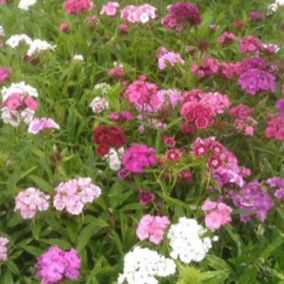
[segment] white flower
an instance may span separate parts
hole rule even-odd
[[[29,48],[27,54],[29,56],[31,56],[39,52],[47,50],[51,50],[54,51],[56,47],[55,45],[52,45],[46,41],[41,40],[39,39],[35,39],[29,44]]]
[[[92,101],[90,105],[90,106],[92,109],[94,113],[100,113],[107,109],[108,109],[109,105],[109,104],[106,98],[102,97],[95,97]]]
[[[83,55],[79,54],[76,54],[73,58],[73,60],[78,61],[84,61],[84,59]]]
[[[138,246],[134,248],[134,250],[126,254],[124,260],[124,269],[123,274],[120,274],[118,278],[118,284],[126,283],[125,281],[129,284],[157,284],[160,282],[154,277],[166,277],[172,275],[176,272],[176,265],[174,261],[164,256],[153,250],[146,248],[142,248]]]
[[[94,90],[99,90],[103,93],[101,94],[107,94],[108,90],[112,87],[108,84],[103,82],[104,83],[99,83],[94,86]]]
[[[18,47],[21,42],[25,42],[28,46],[29,45],[32,43],[32,39],[28,36],[25,34],[14,34],[16,35],[12,35],[6,42],[6,44],[12,48],[14,48]]]
[[[267,10],[268,10],[267,14],[269,15],[273,13],[274,12],[276,12],[279,7],[279,6],[283,6],[284,4],[284,0],[275,0],[275,2],[269,5],[268,4]]]
[[[208,252],[212,246],[212,239],[202,236],[207,232],[203,226],[199,225],[195,219],[189,219],[182,216],[177,224],[171,226],[167,236],[170,241],[170,246],[172,250],[169,255],[174,259],[179,259],[183,262],[187,264],[191,263],[192,261],[199,262],[203,260]]]
[[[4,36],[5,34],[5,32],[3,26],[0,25],[0,37]]]
[[[19,5],[18,3],[18,8],[24,10],[28,10],[29,8],[30,7],[36,4],[37,2],[37,0],[20,0]]]
[[[116,171],[120,170],[122,162],[121,161],[122,158],[124,154],[124,147],[123,149],[122,147],[117,150],[113,149],[115,148],[110,148],[110,150],[108,154],[103,157],[103,159],[106,159],[108,161],[110,169],[114,171]]]
[[[36,89],[22,81],[22,82],[17,83],[13,83],[8,87],[3,87],[1,91],[3,101],[7,100],[8,97],[13,94],[18,93],[23,93],[29,95],[27,96],[31,96],[38,97],[38,92]]]
[[[27,124],[30,124],[33,119],[34,113],[34,111],[27,108],[24,110],[20,112],[16,110],[10,110],[6,107],[3,107],[1,111],[1,117],[4,123],[7,123],[13,126],[19,126],[21,122],[23,122]]]

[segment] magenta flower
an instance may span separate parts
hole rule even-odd
[[[4,67],[0,65],[0,82],[4,82],[5,81],[10,77],[11,73],[11,69],[7,68]]]
[[[134,144],[128,148],[125,152],[124,156],[123,157],[123,162],[125,169],[131,172],[136,173],[142,173],[145,169],[146,168],[150,167],[156,164],[157,160],[155,149],[144,144]]]
[[[144,190],[142,188],[139,193],[140,193],[140,198],[139,203],[142,205],[146,205],[153,201],[156,197],[155,194],[152,193]]]
[[[169,217],[165,216],[153,216],[148,214],[144,216],[143,216],[138,225],[136,232],[137,237],[141,240],[149,239],[149,241],[154,242],[152,243],[158,244],[162,241],[164,234],[165,231],[170,223]]]
[[[90,10],[93,6],[93,2],[90,0],[65,0],[64,4],[64,8],[67,13],[70,14],[79,14],[84,11]]]

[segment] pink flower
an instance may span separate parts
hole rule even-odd
[[[68,32],[70,30],[70,26],[69,23],[65,22],[63,22],[59,24],[59,30],[63,32]]]
[[[106,5],[103,6],[100,12],[101,15],[114,16],[116,15],[119,7],[119,3],[118,2],[108,1]]]
[[[8,251],[7,246],[9,242],[9,241],[10,240],[5,237],[0,237],[0,261],[6,261],[8,258]]]
[[[64,8],[67,13],[72,14],[79,14],[84,11],[90,10],[93,6],[93,2],[90,0],[65,0],[64,4]]]
[[[22,106],[22,100],[23,94],[19,93],[15,93],[11,95],[10,95],[6,101],[4,103],[5,106],[8,107],[9,110],[16,110]]]
[[[126,6],[122,11],[121,9],[121,18],[126,20],[131,23],[140,23],[144,24],[148,22],[152,19],[155,19],[156,17],[156,8],[148,4],[144,4],[139,6],[130,5]]]
[[[20,215],[25,219],[30,219],[34,217],[38,210],[39,211],[46,211],[49,207],[49,202],[50,196],[45,194],[39,190],[35,188],[32,187],[18,193],[15,200],[16,206],[15,205],[15,210],[19,210],[20,211]]]
[[[136,232],[137,237],[141,240],[149,239],[149,241],[154,242],[152,243],[158,244],[162,241],[164,234],[165,231],[170,223],[169,217],[165,216],[153,216],[148,214],[144,216],[143,216],[138,225]]]
[[[242,38],[241,37],[240,45],[240,49],[241,53],[252,52],[260,51],[261,50],[263,45],[260,39],[251,35],[249,35]]]
[[[152,193],[144,190],[142,188],[139,193],[140,193],[140,198],[139,203],[142,205],[146,205],[150,203],[151,201],[155,200],[156,197],[155,194]]]
[[[205,218],[205,222],[207,227],[212,230],[216,230],[220,228],[222,226],[226,224],[231,222],[231,218],[232,208],[226,205],[225,203],[221,202],[215,202],[208,199],[203,203],[202,210],[207,213],[206,217]]]
[[[45,129],[58,129],[60,128],[58,124],[53,120],[51,118],[47,118],[43,117],[41,118],[37,118],[33,119],[29,125],[28,132],[34,134],[36,134],[40,132]]]
[[[36,110],[38,108],[38,104],[36,100],[31,96],[27,96],[26,98],[25,96],[24,102],[27,107],[32,110]]]
[[[7,68],[4,67],[0,65],[0,82],[4,82],[5,81],[10,77],[11,73],[11,69]]]
[[[230,32],[224,32],[219,38],[219,43],[225,45],[231,44],[234,40],[236,37],[234,33]]]

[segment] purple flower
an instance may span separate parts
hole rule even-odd
[[[249,17],[251,21],[259,21],[263,19],[264,17],[264,16],[260,11],[254,10],[250,12]]]
[[[142,188],[140,191],[140,198],[139,203],[142,205],[146,205],[152,201],[155,200],[156,197],[155,194],[152,193],[144,190]]]
[[[257,92],[262,91],[268,91],[275,92],[276,88],[276,77],[270,73],[266,71],[261,70],[254,68],[248,70],[240,76],[238,82],[242,89],[252,95],[256,95]]]
[[[241,189],[239,193],[232,192],[231,190],[230,195],[236,207],[240,208],[240,209],[252,211],[252,213],[245,213],[241,214],[241,221],[246,222],[250,220],[252,216],[252,214],[256,214],[256,218],[261,221],[263,221],[266,219],[267,213],[274,205],[273,201],[269,194],[265,191],[263,189],[258,181],[254,181],[247,184]]]

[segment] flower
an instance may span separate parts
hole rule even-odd
[[[140,198],[139,203],[142,205],[146,205],[153,201],[156,197],[155,194],[152,193],[148,191],[143,190],[145,189],[140,189],[139,194],[140,194]]]
[[[0,261],[6,261],[8,258],[8,251],[7,246],[9,242],[9,239],[5,237],[0,237]]]
[[[146,168],[155,165],[157,161],[157,158],[155,153],[155,149],[144,144],[134,144],[128,148],[125,152],[124,156],[123,157],[123,164],[126,170],[127,170],[134,173],[142,173],[145,169]]]
[[[263,221],[266,219],[267,213],[274,205],[273,201],[269,194],[265,191],[263,189],[258,181],[253,181],[245,185],[244,185],[238,193],[231,191],[230,195],[236,207],[246,210],[251,211],[251,213],[245,213],[241,214],[241,221],[246,222],[252,219],[252,215],[256,215],[257,220]]]
[[[140,23],[144,24],[148,22],[152,19],[156,19],[156,11],[157,9],[155,7],[148,4],[144,4],[139,6],[129,5],[127,6],[121,10],[121,18],[126,20],[131,23]]]
[[[211,238],[203,236],[206,234],[206,230],[203,226],[199,225],[195,219],[191,219],[183,217],[180,217],[177,224],[171,225],[169,230],[167,236],[170,242],[169,245],[171,249],[170,256],[174,259],[179,259],[183,262],[187,264],[191,263],[192,261],[199,262],[203,260],[206,256],[212,246],[212,242]]]
[[[259,21],[263,19],[264,17],[264,16],[260,11],[254,10],[250,12],[249,17],[251,21]]]
[[[31,121],[29,125],[28,132],[34,134],[36,134],[40,132],[45,129],[57,129],[61,128],[59,126],[53,119],[49,118],[42,117],[40,118],[36,118]]]
[[[81,213],[83,209],[85,204],[93,202],[97,198],[101,195],[101,188],[96,185],[92,183],[91,178],[80,178],[76,179],[72,179],[66,182],[61,182],[55,189],[56,193],[53,200],[53,204],[56,209],[61,211],[65,209],[68,212],[73,215],[77,215]]]
[[[146,248],[141,248],[140,246],[136,246],[133,250],[127,253],[124,258],[124,268],[123,273],[119,275],[117,282],[118,284],[122,284],[126,282],[129,284],[136,284],[140,283],[149,284],[157,284],[160,282],[154,277],[166,277],[171,275],[176,272],[176,266],[175,262],[171,259],[164,256],[153,250]]]
[[[59,24],[59,30],[63,32],[68,32],[70,29],[70,24],[66,22],[63,22]]]
[[[170,51],[168,51],[159,57],[158,58],[158,65],[160,70],[163,70],[170,66],[175,66],[173,65],[179,64],[184,65],[185,62],[184,61],[179,53],[177,53]]]
[[[36,268],[37,270],[37,275],[42,278],[42,283],[57,283],[64,278],[75,280],[79,278],[80,273],[81,259],[76,249],[72,248],[68,251],[63,250],[57,246],[51,246],[47,251],[37,258]]]
[[[7,68],[4,67],[0,65],[0,82],[4,82],[5,81],[10,77],[11,73],[11,69]]]
[[[21,42],[23,42],[28,45],[31,44],[32,40],[30,37],[25,34],[16,34],[11,36],[10,36],[6,42],[6,45],[11,46],[9,47],[14,48],[18,47]]]
[[[282,97],[276,101],[275,105],[279,112],[280,117],[284,119],[284,97]]]
[[[92,100],[92,101],[90,105],[90,108],[91,106],[93,112],[96,113],[100,113],[107,109],[108,109],[109,105],[109,104],[107,99],[103,97],[98,97],[100,96],[96,97]]]
[[[93,6],[93,2],[90,0],[65,0],[64,5],[64,10],[69,14],[79,14],[83,12],[84,11],[90,10]]]
[[[220,228],[222,226],[226,224],[231,222],[231,218],[232,208],[226,205],[225,203],[221,202],[216,202],[212,201],[209,199],[207,199],[202,206],[202,211],[206,212],[205,221],[207,227],[212,230],[216,230]]]
[[[260,51],[262,48],[262,43],[260,39],[251,35],[247,35],[249,36],[242,37],[240,41],[240,49],[241,53],[252,52]]]
[[[20,0],[19,5],[18,3],[18,8],[24,10],[29,10],[29,8],[37,3],[37,0]]]
[[[121,157],[122,157],[124,153],[124,149],[122,148],[120,148],[117,150],[111,147],[107,155],[106,155],[102,158],[105,159],[108,161],[110,169],[114,171],[119,171],[121,167],[122,162],[121,161]]]
[[[158,244],[162,241],[164,234],[165,231],[170,223],[169,217],[165,216],[155,216],[148,214],[142,217],[136,230],[136,234],[139,239],[139,240],[143,240],[148,239],[152,242],[156,244]]]
[[[224,45],[231,44],[234,40],[236,37],[234,33],[230,32],[224,32],[219,38],[219,43]]]
[[[119,7],[119,3],[118,2],[108,1],[107,4],[103,5],[103,6],[100,12],[101,15],[114,16],[116,15]]]
[[[271,116],[268,121],[267,124],[267,126],[265,130],[265,135],[267,138],[271,138],[273,137],[278,140],[284,140],[284,118],[283,118],[280,116]]]
[[[107,155],[111,147],[118,148],[122,147],[126,142],[127,141],[127,137],[123,130],[120,126],[116,125],[111,125],[109,126],[102,124],[97,127],[93,133],[93,142],[97,144],[98,145],[97,152],[102,156]]]
[[[34,217],[38,210],[39,211],[45,211],[49,208],[49,204],[50,196],[45,194],[38,189],[31,187],[27,189],[18,193],[15,200],[16,206],[15,205],[15,210],[19,210],[20,211],[20,215],[25,219],[30,219]]]

